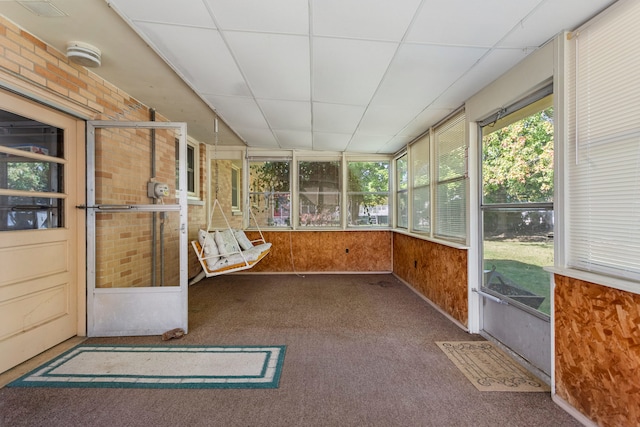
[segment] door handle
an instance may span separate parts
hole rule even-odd
[[[99,205],[91,206],[81,205],[77,205],[76,208],[85,210],[88,209],[112,210],[125,210],[132,209],[135,207],[131,205]]]

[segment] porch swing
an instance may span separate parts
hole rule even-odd
[[[218,199],[219,183],[219,169],[217,156],[218,136],[218,122],[216,117],[215,124],[215,145],[214,156],[216,160],[215,169],[215,197],[213,202],[206,230],[200,229],[198,233],[198,239],[190,242],[202,267],[202,272],[188,283],[193,284],[202,279],[239,271],[250,269],[265,257],[271,249],[271,243],[267,243],[253,213],[248,204],[245,204],[249,212],[249,221],[253,220],[260,237],[255,240],[249,240],[242,229],[233,229],[230,225]]]

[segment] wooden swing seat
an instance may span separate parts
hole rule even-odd
[[[217,198],[213,204],[208,226],[206,230],[201,229],[198,234],[198,239],[190,242],[202,267],[202,273],[190,283],[193,283],[203,277],[211,277],[243,270],[250,269],[270,252],[271,243],[267,243],[251,211],[251,217],[256,225],[256,229],[261,237],[255,240],[249,240],[242,229],[236,230],[232,229],[223,211]],[[213,217],[217,211],[224,221],[223,226],[216,230],[212,230]]]
[[[270,252],[271,244],[269,243],[263,243],[252,248],[246,251],[238,252],[241,255],[242,261],[220,267],[220,268],[213,270],[208,267],[206,257],[200,244],[197,240],[192,240],[191,244],[197,255],[206,277],[212,277],[228,273],[245,270],[251,268],[260,261]],[[253,258],[242,253],[254,250],[254,249],[258,251],[257,258]]]

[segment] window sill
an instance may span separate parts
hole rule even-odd
[[[410,232],[406,230],[396,228],[396,229],[391,230],[396,233],[405,235],[419,239],[458,249],[464,250],[468,250],[470,249],[468,245],[463,244],[445,240],[434,238],[428,236]]]
[[[640,294],[640,285],[639,283],[623,279],[585,271],[575,269],[560,267],[555,267],[545,267],[544,270],[554,274],[560,275],[575,279],[593,283],[597,285],[632,293],[635,294]]]
[[[200,206],[204,206],[205,202],[199,199],[193,198],[188,197],[190,198],[187,198],[187,204],[189,205]]]

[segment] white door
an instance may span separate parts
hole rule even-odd
[[[158,335],[175,328],[181,328],[187,333],[188,319],[187,296],[187,251],[186,128],[185,123],[92,121],[87,123],[87,187],[88,271],[87,327],[89,336],[119,336]]]
[[[7,370],[71,337],[85,334],[84,313],[85,230],[84,215],[74,207],[84,198],[85,173],[84,168],[84,122],[15,95],[0,90],[0,372]]]

